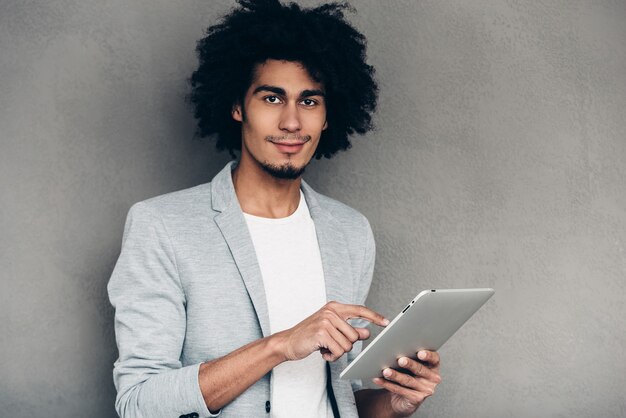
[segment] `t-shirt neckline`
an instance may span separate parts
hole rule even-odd
[[[279,224],[290,223],[298,220],[304,216],[308,213],[308,208],[302,190],[300,190],[300,198],[298,206],[294,212],[288,216],[280,218],[272,218],[262,217],[250,214],[243,212],[244,216],[247,220],[259,223],[275,224]]]

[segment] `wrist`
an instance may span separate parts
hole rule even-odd
[[[266,347],[272,358],[279,364],[284,362],[288,360],[285,349],[286,345],[285,332],[281,331],[270,336],[266,338]]]

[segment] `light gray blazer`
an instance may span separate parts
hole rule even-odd
[[[251,239],[232,182],[231,171],[234,166],[232,161],[209,183],[150,199],[136,204],[130,209],[125,226],[122,249],[108,286],[110,300],[115,309],[115,328],[119,357],[114,366],[113,377],[117,389],[116,410],[121,417],[176,418],[182,415],[210,417],[198,384],[198,369],[202,362],[221,357],[254,340],[270,335],[268,313],[262,278]],[[302,181],[302,190],[315,225],[322,261],[328,299],[346,303],[364,304],[374,269],[375,247],[373,235],[367,219],[354,209],[317,193]],[[268,402],[271,398],[270,372],[220,411],[222,417],[268,417]],[[353,390],[358,389],[360,383],[339,380],[338,374],[361,349],[356,343],[353,351],[330,365],[332,384],[341,418],[357,417]]]

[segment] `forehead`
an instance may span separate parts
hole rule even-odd
[[[269,85],[283,88],[288,92],[297,92],[308,89],[322,89],[322,84],[312,78],[309,72],[301,63],[297,62],[269,59],[263,63],[257,65],[254,70],[254,76],[249,90],[257,86],[264,85]]]

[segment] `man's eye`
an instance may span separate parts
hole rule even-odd
[[[279,103],[281,102],[279,98],[276,96],[267,96],[264,98],[266,102],[273,104]]]
[[[301,101],[305,106],[310,107],[308,106],[313,106],[317,104],[316,101],[315,101],[311,99],[305,99]]]

